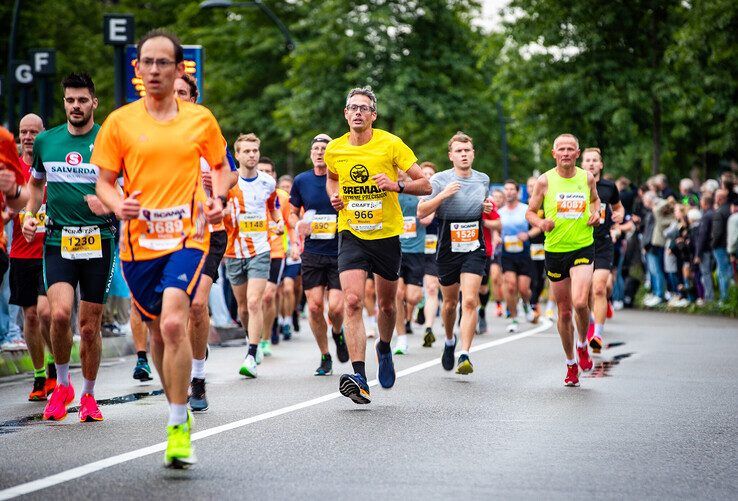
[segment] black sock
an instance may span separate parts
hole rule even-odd
[[[256,357],[257,352],[258,344],[249,344],[248,354],[253,356]]]
[[[391,352],[391,348],[390,343],[383,341],[380,339],[377,344],[378,350],[381,354],[386,354]]]
[[[145,351],[138,351],[137,354],[138,359],[141,359],[147,362],[148,361],[147,356],[147,352]]]
[[[366,362],[361,361],[359,362],[352,362],[352,367],[354,371],[354,373],[359,374],[366,380],[365,363]]]
[[[484,293],[479,293],[480,305],[482,311],[484,311],[485,307],[489,300],[490,294],[489,290],[488,292]]]

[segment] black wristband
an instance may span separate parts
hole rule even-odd
[[[221,195],[220,196],[216,197],[221,200],[223,208],[224,207],[225,207],[227,203],[227,198],[225,196]]]

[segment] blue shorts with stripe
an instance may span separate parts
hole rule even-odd
[[[161,314],[164,289],[173,288],[183,290],[191,300],[197,288],[206,256],[201,250],[185,248],[152,260],[123,262],[122,267],[123,274],[130,290],[133,302],[141,314],[143,320],[153,320]]]

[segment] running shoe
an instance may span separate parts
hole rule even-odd
[[[186,422],[178,425],[173,425],[167,426],[167,446],[165,454],[165,466],[169,468],[178,469],[186,469],[195,464],[197,460],[194,452],[194,448],[191,444],[191,433],[194,422],[193,414],[188,410],[188,418]]]
[[[612,303],[608,300],[607,305],[606,317],[607,319],[611,319],[613,316],[614,312]]]
[[[517,320],[513,318],[506,328],[506,332],[511,333],[517,333],[519,330],[519,325]]]
[[[267,340],[261,340],[259,343],[259,347],[261,351],[263,357],[267,357],[272,356],[272,352],[270,342]],[[257,349],[257,353],[258,355],[258,351]]]
[[[588,347],[585,343],[585,345],[581,347],[577,347],[578,362],[579,366],[583,372],[587,372],[591,371],[593,367],[593,363],[588,351]]]
[[[537,324],[540,318],[540,309],[539,305],[536,304],[535,306],[531,308],[531,316],[529,319],[530,323]]]
[[[283,324],[280,329],[282,334],[283,340],[288,341],[286,340],[291,340],[292,336],[292,329],[290,325],[288,324]]]
[[[152,380],[150,367],[147,361],[142,358],[138,358],[133,374],[133,378],[142,382],[144,382]]]
[[[441,361],[444,369],[448,371],[452,370],[454,365],[455,353],[455,349],[457,342],[456,336],[454,336],[454,344],[450,346],[444,343],[444,348]]]
[[[480,314],[478,318],[477,334],[481,335],[486,334],[488,328],[485,316],[484,314]]]
[[[369,387],[365,379],[360,374],[356,373],[357,374],[343,374],[340,379],[339,388],[341,394],[349,398],[357,404],[369,404],[371,401]]]
[[[56,386],[57,382],[56,378],[47,377],[45,383],[45,392],[47,397],[51,395],[53,391]]]
[[[473,366],[470,360],[468,355],[463,354],[459,356],[457,367],[456,370],[456,374],[467,375],[473,373]]]
[[[587,334],[587,341],[591,341],[594,335],[595,327],[594,323],[590,320],[588,327]]]
[[[412,325],[411,327],[411,323],[408,319],[405,324],[405,334],[409,334],[409,335],[413,334]]]
[[[86,393],[80,398],[79,415],[80,422],[87,422],[102,421],[103,417],[101,412],[93,395]]]
[[[396,378],[393,360],[391,351],[385,354],[380,353],[377,342],[375,345],[378,363],[377,368],[377,378],[381,386],[386,389],[390,388],[394,385]]]
[[[345,338],[344,331],[342,327],[340,334],[333,334],[333,338],[336,345],[336,353],[338,360],[342,363],[346,363],[349,359],[349,354]]]
[[[276,323],[272,325],[271,337],[271,341],[272,345],[276,345],[279,344],[280,340],[280,333],[278,329],[276,327]]]
[[[603,341],[601,337],[602,336],[594,336],[589,340],[589,344],[592,349],[593,353],[598,354],[600,353],[603,346]]]
[[[248,378],[257,378],[257,364],[255,358],[251,355],[247,355],[244,360],[239,370],[239,374],[240,374]]]
[[[264,355],[263,349],[261,341],[257,344],[257,347],[255,359],[256,364],[259,365],[262,363]]]
[[[432,347],[432,346],[436,339],[432,329],[431,327],[427,327],[426,332],[424,336],[423,347],[428,347],[426,348]]]
[[[45,377],[35,377],[34,380],[33,388],[28,398],[29,401],[47,401],[46,385],[46,381],[47,381]]]
[[[315,370],[314,375],[317,376],[324,376],[331,375],[333,371],[332,370],[332,359],[325,355],[321,355],[321,361],[320,366]]]
[[[71,376],[68,381],[68,385],[57,384],[46,405],[43,415],[43,420],[54,420],[59,421],[64,419],[67,415],[67,406],[74,400],[75,394],[74,389],[71,383]]]
[[[496,303],[495,316],[498,317],[502,317],[503,315],[503,311],[502,306],[500,302],[498,302]]]
[[[554,319],[554,310],[551,308],[547,308],[545,312],[545,315],[547,319],[552,320]]]
[[[205,379],[197,378],[192,378],[190,387],[191,391],[188,400],[190,408],[193,412],[203,412],[208,410],[209,406],[206,395],[205,384]]]
[[[565,386],[574,387],[579,387],[579,381],[578,374],[579,370],[577,364],[567,365],[567,374],[564,381]]]
[[[416,323],[422,326],[425,322],[425,316],[424,307],[420,307],[419,306],[418,311],[416,318]]]
[[[409,351],[409,348],[406,340],[403,342],[398,342],[395,347],[393,351],[394,355],[407,355]]]

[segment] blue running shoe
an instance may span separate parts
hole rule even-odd
[[[133,377],[135,379],[144,382],[152,380],[150,367],[147,361],[142,358],[138,358],[137,363],[134,370]]]
[[[454,344],[450,346],[444,343],[444,348],[442,358],[442,365],[445,370],[450,371],[454,368],[455,349],[457,342],[456,336],[454,336]]]
[[[394,385],[396,378],[393,360],[391,351],[385,354],[380,353],[378,348],[379,340],[375,345],[378,360],[377,377],[381,386],[386,389],[390,388]]]
[[[369,388],[365,378],[358,374],[343,374],[340,379],[339,390],[341,394],[349,398],[357,404],[369,404],[371,401]]]
[[[291,339],[292,337],[292,333],[291,326],[288,324],[283,324],[280,328],[282,334],[283,340],[287,341]]]

